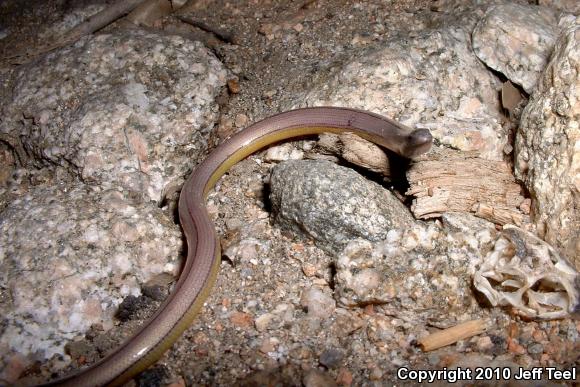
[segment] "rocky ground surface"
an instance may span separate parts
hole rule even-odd
[[[169,291],[184,251],[177,226],[176,201],[181,179],[213,146],[254,121],[289,108],[326,103],[373,109],[413,126],[433,129],[437,144],[468,151],[476,149],[490,159],[510,161],[518,115],[501,110],[499,93],[506,76],[471,57],[470,34],[494,1],[256,1],[203,0],[193,7],[194,18],[229,34],[227,40],[202,30],[191,31],[170,15],[149,27],[134,27],[121,20],[99,32],[100,39],[85,38],[75,45],[23,65],[4,60],[1,72],[2,86],[0,227],[4,227],[0,248],[3,273],[0,286],[1,383],[43,381],[93,362],[118,345],[152,315]],[[397,200],[396,210],[384,209],[389,201],[404,198],[405,182],[329,163],[337,157],[311,155],[315,142],[303,139],[290,147],[258,153],[235,165],[208,196],[208,208],[225,252],[217,282],[195,322],[159,361],[128,384],[145,386],[222,385],[370,386],[415,384],[402,369],[412,370],[497,367],[499,382],[482,373],[475,384],[512,384],[520,368],[553,367],[558,370],[578,369],[580,323],[570,318],[543,321],[519,315],[516,308],[494,308],[473,289],[472,277],[501,235],[501,227],[466,214],[448,214],[438,220],[416,221]],[[78,16],[104,8],[105,1],[70,2],[57,0],[41,2],[4,1],[0,6],[0,51],[5,58],[18,49],[50,39],[50,28],[64,28]],[[476,318],[486,321],[486,332],[431,352],[423,352],[417,341],[434,331]],[[291,195],[300,204],[313,197],[325,197],[323,207],[285,208],[293,216],[276,220],[280,197]],[[574,2],[559,1],[535,19],[556,24],[562,8],[575,13]],[[540,76],[528,76],[518,67],[523,96]],[[547,37],[538,41],[553,45],[560,31],[555,26],[542,28]],[[542,53],[530,60],[532,71],[539,72],[549,55]],[[48,300],[30,300],[40,283]],[[67,67],[70,58],[82,58],[76,72]],[[67,308],[74,308],[75,321],[64,321]],[[549,381],[543,368],[544,383],[574,383],[560,378]],[[111,127],[129,127],[118,139]],[[19,143],[14,127],[28,135]],[[90,66],[99,56],[109,65]],[[278,162],[305,157],[325,160]],[[531,7],[528,1],[517,1],[513,7]],[[125,96],[126,104],[117,104],[116,94]],[[370,207],[373,213],[351,220]],[[482,42],[478,40],[478,50],[489,56]],[[187,82],[202,86],[191,93]],[[359,82],[357,76],[370,73],[372,77]],[[13,315],[15,304],[27,307]],[[310,185],[302,191],[301,175]],[[210,49],[191,41],[193,35]],[[138,47],[125,57],[127,46]],[[66,97],[57,88],[66,84]],[[164,58],[172,58],[166,72]],[[71,261],[85,259],[84,267]],[[381,199],[378,189],[391,196]]]

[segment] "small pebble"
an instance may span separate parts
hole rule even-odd
[[[120,321],[127,321],[132,319],[136,316],[138,311],[143,309],[147,307],[151,303],[151,299],[147,297],[141,296],[137,297],[129,295],[121,302],[115,315]]]
[[[259,350],[263,353],[266,354],[273,352],[276,350],[276,346],[279,344],[279,340],[275,338],[266,338],[262,343]]]
[[[167,384],[163,382],[169,377],[169,372],[168,368],[162,365],[155,365],[155,366],[148,368],[142,372],[135,378],[138,386],[159,386]]]
[[[302,293],[302,296],[300,302],[303,307],[307,310],[309,316],[322,318],[325,319],[332,315],[336,307],[336,303],[334,299],[320,290],[316,288],[310,288]]]
[[[317,271],[317,270],[316,266],[310,263],[305,263],[303,264],[302,265],[302,270],[304,274],[308,277],[312,277],[316,275]]]
[[[348,387],[352,385],[353,381],[353,377],[352,372],[345,368],[340,368],[337,375],[336,380],[337,384],[341,386],[345,386]]]
[[[286,143],[281,145],[275,146],[268,149],[264,158],[267,161],[275,161],[296,160],[303,159],[304,155],[304,152],[300,150],[295,148],[292,143]]]
[[[378,367],[373,367],[370,372],[370,380],[377,381],[377,380],[381,380],[383,376],[383,371]]]
[[[339,350],[334,348],[330,348],[322,352],[319,359],[320,364],[326,367],[331,369],[336,368],[341,365],[344,356],[343,352]]]
[[[143,295],[157,301],[162,301],[169,295],[170,285],[175,279],[171,274],[167,273],[160,273],[145,283],[142,287],[142,291]]]
[[[270,99],[275,95],[277,94],[277,90],[273,89],[272,89],[264,92],[263,95],[266,99]]]
[[[490,337],[489,336],[485,336],[478,339],[477,340],[477,349],[480,351],[484,351],[492,349],[494,345]]]
[[[248,123],[249,119],[248,119],[247,115],[240,113],[241,114],[237,114],[235,118],[235,123],[236,127],[245,127]]]
[[[299,347],[294,349],[290,351],[290,356],[294,359],[301,360],[308,359],[312,357],[312,351],[306,346],[301,346]]]
[[[306,373],[303,379],[303,383],[305,387],[329,387],[337,385],[335,381],[327,374],[321,371],[313,369]]]
[[[95,353],[95,349],[93,345],[89,344],[85,341],[73,341],[66,344],[65,347],[66,353],[74,359],[78,359],[82,356],[87,358],[87,354]]]
[[[232,80],[227,81],[227,85],[229,90],[232,94],[238,94],[240,91],[240,86],[238,81],[234,79],[230,79]]]
[[[508,351],[514,354],[521,355],[525,353],[526,351],[519,343],[516,339],[513,339],[509,338],[507,342],[508,342],[508,348],[507,346]]]
[[[544,348],[542,344],[540,343],[532,343],[527,346],[527,350],[529,354],[536,358],[537,357],[544,352]]]
[[[266,313],[256,318],[254,321],[255,326],[258,331],[261,332],[265,331],[276,316],[274,314],[270,313]]]
[[[297,32],[301,32],[303,29],[304,28],[302,24],[299,23],[295,25],[294,24],[293,29]]]
[[[246,313],[235,311],[237,312],[233,312],[230,316],[230,321],[236,326],[245,328],[250,327],[253,323],[253,319],[251,315]]]
[[[169,384],[168,387],[186,387],[186,384],[184,378],[180,376],[180,377],[177,378],[177,380]]]

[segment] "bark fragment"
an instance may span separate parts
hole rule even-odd
[[[527,211],[527,201],[523,195],[522,189],[516,182],[509,165],[502,161],[492,161],[478,157],[478,152],[463,152],[442,148],[438,148],[426,155],[420,157],[407,173],[410,186],[406,193],[416,197],[411,209],[416,218],[423,219],[438,217],[445,212],[469,212],[479,217],[501,225],[511,223],[522,226],[530,221]]]

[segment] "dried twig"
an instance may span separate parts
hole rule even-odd
[[[361,138],[352,133],[345,133],[340,135],[328,133],[324,133],[319,136],[317,147],[326,152],[332,154],[339,155],[349,162],[374,172],[387,176],[391,175],[390,171],[389,160],[386,153],[379,147],[375,144]]]
[[[457,342],[458,341],[477,335],[485,331],[486,327],[486,324],[484,320],[472,320],[457,325],[431,334],[419,340],[419,344],[422,350],[426,352],[434,350]]]
[[[195,19],[186,16],[178,15],[178,19],[185,23],[186,23],[203,30],[211,33],[219,39],[224,42],[232,44],[238,44],[235,37],[232,33],[218,28],[205,23],[205,22]]]
[[[117,2],[98,13],[92,16],[66,33],[63,41],[65,44],[70,43],[79,39],[83,36],[97,31],[130,12],[145,0],[124,0],[126,1]]]
[[[37,56],[71,44],[75,42],[82,37],[88,34],[98,31],[112,22],[130,12],[145,0],[124,0],[126,1],[116,2],[111,6],[106,8],[102,11],[90,17],[85,21],[76,26],[64,34],[54,42],[34,49],[28,52],[16,54],[2,59],[16,59],[16,63],[25,63],[20,60]]]
[[[167,0],[146,0],[140,4],[132,11],[127,16],[127,20],[131,21],[133,24],[140,25],[153,26],[157,21],[163,17],[171,14],[173,10],[171,1]]]

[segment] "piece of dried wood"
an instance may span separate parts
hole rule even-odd
[[[520,226],[529,222],[528,206],[521,187],[516,181],[508,164],[502,161],[493,161],[480,158],[476,152],[464,152],[441,148],[436,148],[431,152],[418,158],[409,170],[407,176],[410,186],[406,194],[416,196],[411,208],[416,218],[422,219],[438,217],[445,212],[468,212],[500,225],[511,223]]]
[[[418,340],[418,342],[422,350],[426,352],[430,351],[449,345],[453,344],[461,340],[466,339],[484,332],[486,328],[486,324],[484,320],[471,320],[457,325],[431,334],[423,338]]]
[[[151,27],[160,19],[163,17],[171,14],[173,10],[172,2],[168,0],[147,0],[140,4],[132,11],[127,16],[127,20],[136,25],[143,25]]]
[[[74,27],[66,33],[60,42],[56,44],[68,44],[77,40],[84,36],[99,30],[121,17],[129,13],[145,0],[126,0],[124,1],[115,3],[96,14],[90,17],[85,21]]]
[[[346,133],[340,134],[324,133],[319,136],[317,147],[325,152],[337,155],[349,162],[385,176],[390,176],[389,160],[385,152],[377,145],[358,136],[353,133]]]

